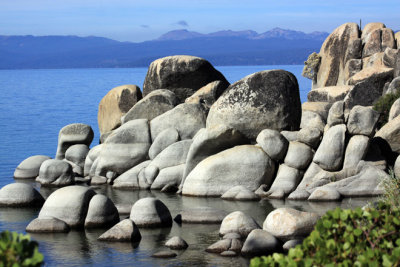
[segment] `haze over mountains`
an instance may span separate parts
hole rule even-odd
[[[167,33],[154,40],[139,43],[121,42],[101,37],[53,36],[0,36],[0,69],[47,68],[76,68],[127,67],[146,67],[155,59],[170,55],[185,54],[203,57],[215,65],[253,65],[302,64],[310,53],[319,50],[328,33],[322,32],[305,33],[298,31],[276,28],[260,34],[254,31],[234,31],[228,30],[205,34],[183,30],[175,30]]]

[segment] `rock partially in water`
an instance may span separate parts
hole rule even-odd
[[[222,239],[224,240],[220,240],[213,244],[208,247],[207,246],[206,252],[213,253],[221,253],[225,251],[228,251],[231,246],[232,240],[233,239]]]
[[[307,236],[313,229],[319,217],[316,213],[304,212],[300,211],[290,208],[279,208],[269,213],[264,222],[263,229],[279,239],[284,241],[298,238]]]
[[[183,250],[189,247],[186,241],[180,237],[179,236],[175,236],[171,238],[165,243],[165,246],[171,248],[169,249],[179,250]]]
[[[56,159],[61,160],[65,158],[65,153],[68,148],[73,145],[78,144],[84,144],[90,146],[94,136],[94,133],[91,127],[88,125],[80,123],[73,123],[75,124],[70,124],[62,128],[59,133],[58,140],[58,146],[57,148]]]
[[[140,241],[142,237],[138,227],[137,227],[133,221],[129,219],[125,219],[120,222],[104,233],[97,239],[101,241],[122,242],[138,242]]]
[[[181,211],[182,212],[173,219],[179,223],[185,223],[206,224],[218,224],[222,222],[225,217],[228,213],[224,211],[209,207],[193,207],[193,208]]]
[[[42,155],[36,155],[27,158],[20,163],[15,170],[14,174],[14,178],[21,179],[25,179],[36,178],[39,174],[39,170],[42,163],[47,160],[52,158]]]
[[[259,200],[259,196],[254,193],[254,192],[243,186],[239,186],[241,185],[233,187],[226,192],[221,196],[222,199],[231,200],[242,200],[240,201],[247,200]]]
[[[137,201],[133,206],[130,215],[130,219],[135,222],[138,227],[148,228],[167,227],[172,227],[172,220],[170,212],[163,202],[155,198],[147,197],[148,198],[143,198]]]
[[[340,201],[342,198],[341,194],[333,187],[328,185],[320,187],[318,187],[313,191],[308,199],[310,201]]]
[[[48,217],[50,218],[37,218],[30,222],[26,228],[27,233],[28,232],[35,233],[66,233],[70,231],[70,228],[68,224],[63,221],[56,218]]]
[[[248,145],[243,145],[231,148],[209,157],[200,162],[187,177],[184,183],[182,191],[183,195],[200,196],[220,196],[231,188],[237,185],[242,185],[253,191],[257,189],[262,184],[271,184],[275,169],[275,164],[263,150],[259,147]]]
[[[70,164],[62,160],[53,159],[49,159],[42,163],[39,171],[39,175],[35,180],[44,186],[63,186],[70,185],[74,183],[74,175]]]
[[[119,214],[117,209],[112,201],[104,195],[98,194],[93,196],[89,203],[88,212],[85,221],[85,228],[101,228],[113,225],[119,222]]]
[[[31,185],[22,183],[13,183],[4,186],[0,190],[0,206],[17,207],[38,207],[42,206],[45,201],[41,194],[34,188]]]
[[[241,255],[248,257],[267,255],[271,254],[272,252],[276,252],[280,250],[281,246],[279,240],[269,233],[261,229],[256,229],[251,231],[246,240],[241,251]]]
[[[185,164],[181,164],[181,165],[174,166],[165,168],[161,170],[160,171],[151,186],[152,191],[153,190],[159,190],[163,189],[167,185],[176,187],[177,188],[181,183],[181,182],[185,168]]]
[[[236,211],[227,215],[222,222],[221,225],[219,232],[220,235],[223,236],[228,233],[236,233],[240,234],[242,238],[246,238],[251,231],[255,229],[259,229],[261,228],[254,219],[248,216],[242,212],[240,211]]]
[[[151,161],[149,160],[141,163],[137,165],[125,172],[114,180],[113,187],[116,188],[139,188],[139,173],[143,170],[149,165]]]
[[[93,190],[88,187],[80,186],[69,186],[61,188],[55,191],[48,197],[43,206],[39,214],[38,219],[52,217],[56,218],[65,222],[72,228],[78,228],[84,226],[85,219],[88,211],[89,203],[92,198],[96,194]]]
[[[152,257],[157,258],[172,258],[177,256],[177,254],[176,253],[171,251],[163,250],[164,251],[160,251],[153,254]]]

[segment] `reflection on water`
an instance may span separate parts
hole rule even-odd
[[[86,265],[115,266],[124,266],[128,265],[143,266],[247,266],[249,261],[243,257],[227,258],[204,252],[207,247],[218,240],[219,224],[210,225],[188,224],[179,225],[174,222],[172,228],[148,229],[141,229],[142,240],[139,244],[101,242],[96,239],[107,229],[94,229],[79,231],[74,230],[69,233],[45,234],[31,234],[32,237],[40,243],[40,250],[45,256],[45,260],[49,265],[78,266]],[[328,210],[339,206],[343,208],[352,208],[364,205],[374,199],[368,198],[346,199],[340,202],[319,202],[276,200],[246,201],[228,201],[217,198],[200,198],[180,196],[175,194],[167,194],[157,191],[135,190],[115,190],[110,185],[92,187],[96,192],[107,195],[117,204],[132,204],[139,199],[152,196],[157,198],[164,202],[169,209],[173,218],[182,210],[202,206],[208,206],[229,212],[240,210],[254,218],[261,225],[270,211],[282,207],[289,207],[305,211],[315,212],[321,215]],[[7,229],[24,233],[26,225],[38,215],[39,210],[27,209],[0,208],[0,231]],[[184,251],[176,251],[178,257],[170,259],[158,259],[150,257],[153,253],[166,249],[163,244],[173,236],[180,236],[188,242],[189,248]],[[47,198],[57,188],[40,188],[40,192]],[[37,186],[32,180],[27,182]],[[122,220],[129,215],[123,215]]]

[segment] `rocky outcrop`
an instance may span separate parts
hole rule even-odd
[[[146,96],[155,89],[167,89],[173,91],[181,102],[195,93],[199,89],[213,81],[221,81],[228,83],[223,75],[212,66],[209,62],[204,59],[197,57],[182,55],[178,56],[170,56],[158,59],[151,63],[144,81],[143,88],[143,95]]]
[[[207,128],[220,124],[224,124],[234,129],[238,130],[248,138],[254,140],[263,129],[288,130],[298,130],[300,123],[301,115],[300,100],[297,80],[291,73],[281,70],[273,70],[269,71],[263,71],[250,75],[231,85],[212,106],[207,118]]]
[[[121,125],[121,117],[129,111],[138,101],[142,99],[142,94],[140,88],[135,85],[123,85],[114,88],[107,93],[100,102],[98,112],[98,123],[101,134],[108,132],[115,129]]]
[[[142,119],[152,120],[154,118],[172,109],[179,104],[179,100],[174,93],[168,90],[163,89],[159,89],[151,92],[142,99],[135,104],[121,119],[122,123],[125,123],[131,120]]]
[[[14,178],[19,179],[25,179],[36,178],[39,174],[39,170],[42,163],[47,160],[52,158],[46,156],[40,155],[36,155],[28,158],[21,162],[17,167],[14,173]]]
[[[261,148],[249,145],[241,145],[221,152],[205,159],[198,164],[186,178],[182,191],[183,195],[202,196],[220,196],[231,188],[237,185],[242,185],[253,191],[257,189],[262,184],[271,184],[275,169],[275,164]]]

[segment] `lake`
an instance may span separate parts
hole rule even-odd
[[[13,182],[13,171],[21,161],[30,156],[40,154],[54,157],[57,147],[58,132],[65,125],[78,122],[91,125],[95,133],[95,137],[92,146],[98,143],[99,137],[97,122],[97,111],[100,100],[111,88],[125,84],[136,84],[141,88],[148,68],[126,68],[121,69],[62,69],[40,70],[0,70],[0,187]],[[141,230],[143,238],[138,247],[134,247],[130,244],[114,244],[98,242],[96,238],[106,230],[73,231],[67,234],[35,234],[31,236],[41,244],[39,249],[45,256],[46,265],[79,266],[85,265],[108,266],[124,266],[128,265],[141,266],[247,266],[249,261],[241,257],[233,258],[225,258],[204,252],[205,248],[219,239],[218,235],[219,225],[179,225],[175,223],[171,229]],[[114,190],[108,186],[95,187],[96,192],[108,195],[115,203],[133,203],[142,197],[155,196],[166,204],[174,218],[182,209],[198,206],[211,206],[231,212],[240,210],[251,216],[261,225],[269,212],[278,207],[289,206],[304,210],[322,213],[339,205],[346,207],[362,206],[368,199],[348,199],[338,203],[317,203],[263,200],[258,203],[250,202],[226,201],[213,198],[193,198],[147,191],[130,191]],[[306,101],[307,94],[310,89],[311,81],[300,76],[303,66],[297,65],[287,66],[230,66],[216,67],[232,83],[254,72],[271,69],[285,69],[296,75],[299,83],[302,102]],[[7,230],[24,232],[27,224],[38,215],[39,210],[29,209],[16,209],[0,208],[0,231]],[[159,250],[167,239],[175,235],[181,235],[189,244],[189,248],[173,259],[163,260],[151,258],[152,253]],[[41,193],[47,197],[53,190],[41,189]]]

